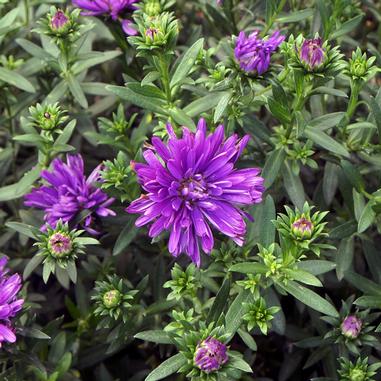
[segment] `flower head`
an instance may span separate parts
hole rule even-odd
[[[248,36],[246,36],[244,32],[240,32],[235,47],[235,56],[240,65],[240,68],[248,72],[256,72],[260,75],[267,71],[270,64],[271,55],[284,40],[284,36],[280,35],[279,31],[275,31],[268,39],[261,39],[259,36],[259,31],[255,31]]]
[[[69,19],[62,10],[58,9],[52,17],[50,22],[51,24],[51,28],[54,30],[60,30],[65,27],[68,22],[70,21]]]
[[[146,193],[136,200],[127,208],[127,212],[142,214],[136,221],[136,226],[142,226],[150,223],[149,235],[154,238],[165,230],[170,232],[168,248],[171,254],[176,257],[181,253],[186,253],[199,267],[200,263],[200,244],[203,251],[209,254],[215,245],[210,224],[222,233],[233,239],[239,246],[243,245],[246,228],[244,217],[249,215],[240,209],[241,206],[256,204],[262,201],[263,185],[264,179],[259,176],[260,168],[235,169],[235,164],[248,142],[249,135],[240,139],[235,134],[224,141],[224,127],[220,124],[213,133],[207,135],[205,121],[201,119],[194,134],[184,127],[182,138],[178,138],[170,125],[168,125],[169,139],[167,145],[157,137],[153,137],[152,144],[143,154],[147,163],[135,163],[138,180]]]
[[[202,341],[197,347],[195,352],[194,361],[195,366],[201,370],[207,373],[213,372],[219,370],[228,360],[227,348],[225,344],[216,339],[212,337],[208,337],[208,338]]]
[[[302,216],[294,222],[292,224],[292,232],[297,236],[301,238],[306,237],[311,237],[313,230],[313,224],[309,219]]]
[[[51,236],[48,241],[48,246],[49,250],[54,257],[65,257],[71,254],[72,250],[72,240],[69,234],[68,234],[61,232],[56,232],[51,235]]]
[[[124,18],[125,13],[132,10],[136,9],[133,4],[140,0],[103,0],[99,1],[95,0],[73,0],[73,5],[84,10],[83,15],[94,16],[107,15],[111,17],[113,21],[119,20],[124,32],[128,35],[136,35],[136,30],[131,27],[132,22],[128,19]]]
[[[107,207],[112,203],[114,199],[109,197],[100,189],[93,184],[100,179],[101,166],[96,167],[87,179],[84,174],[84,164],[81,155],[67,155],[67,164],[57,158],[52,163],[53,169],[50,171],[46,170],[42,171],[41,176],[48,184],[33,189],[30,193],[25,196],[25,205],[45,210],[44,220],[54,229],[60,219],[64,222],[72,221],[80,212],[86,210],[90,211],[84,222],[84,228],[92,234],[98,233],[90,226],[94,221],[94,216],[104,217],[116,214]]]
[[[341,330],[343,335],[347,337],[347,338],[354,339],[358,337],[361,331],[362,327],[362,322],[357,316],[353,315],[348,315],[343,321],[341,325]]]
[[[23,303],[23,299],[17,299],[17,295],[22,286],[21,281],[21,277],[17,274],[9,276],[7,271],[9,271],[6,267],[8,259],[5,257],[0,258],[0,348],[3,342],[7,342],[14,343],[16,340],[14,329],[11,324],[11,319],[21,310]]]
[[[304,41],[300,50],[300,57],[301,61],[308,65],[312,69],[321,65],[325,58],[325,54],[324,50],[322,46],[322,40],[319,36],[318,38],[304,40]]]

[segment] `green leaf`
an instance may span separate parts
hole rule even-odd
[[[364,293],[369,294],[373,296],[381,296],[381,285],[378,284],[363,276],[351,271],[347,271],[344,276],[346,280],[358,289],[362,291]]]
[[[381,144],[381,108],[374,97],[370,96],[369,103],[370,108],[375,121],[378,132],[379,137],[379,141]]]
[[[136,236],[138,232],[138,231],[135,226],[135,218],[131,217],[127,222],[125,226],[120,233],[117,239],[113,249],[113,255],[117,255],[127,248],[132,241]]]
[[[298,22],[304,20],[309,17],[313,16],[314,12],[314,8],[307,8],[309,9],[305,9],[293,12],[290,13],[285,16],[277,17],[277,21],[281,23],[287,23]]]
[[[71,74],[66,75],[66,80],[69,87],[71,93],[75,99],[81,106],[81,107],[86,108],[88,107],[88,103],[85,95],[78,80]]]
[[[351,265],[353,260],[354,250],[354,241],[352,235],[351,237],[341,240],[336,256],[336,261],[337,265],[336,270],[337,276],[339,280],[342,280],[345,272],[349,269]]]
[[[373,202],[369,201],[364,208],[359,218],[358,223],[358,233],[362,233],[368,229],[374,221],[376,215],[373,209]]]
[[[381,304],[381,296],[362,296],[355,300],[354,303],[355,304],[361,307],[368,308],[375,308],[379,309],[379,307]]]
[[[325,260],[305,260],[298,263],[298,268],[305,270],[309,272],[314,275],[318,275],[323,274],[332,270],[336,267],[336,264],[333,262]]]
[[[241,262],[243,263],[239,263],[232,265],[229,269],[229,271],[242,273],[245,274],[265,274],[268,270],[268,268],[263,264],[255,262]]]
[[[344,112],[334,112],[336,113],[331,113],[320,116],[308,122],[308,126],[311,127],[317,128],[320,130],[326,130],[331,128],[337,126],[342,119],[345,114]]]
[[[167,332],[160,330],[148,330],[136,334],[133,338],[139,339],[145,341],[152,342],[158,344],[172,344],[172,342],[170,338],[167,333]]]
[[[305,194],[302,182],[299,175],[295,175],[291,168],[289,161],[285,161],[284,164],[283,179],[285,188],[289,197],[295,206],[301,211],[305,202]]]
[[[320,312],[329,316],[338,317],[339,315],[334,307],[325,299],[313,291],[293,281],[288,281],[287,284],[280,283],[276,282],[278,286],[293,296],[304,304]]]
[[[202,113],[207,111],[211,109],[217,105],[223,96],[224,97],[228,92],[213,92],[202,97],[197,99],[186,106],[183,110],[190,117],[194,117],[198,116]]]
[[[328,206],[329,205],[330,205],[334,198],[338,185],[339,178],[338,176],[339,170],[339,166],[336,164],[327,161],[325,165],[323,179],[323,191],[324,199]]]
[[[226,315],[225,322],[226,322],[225,327],[226,332],[229,336],[229,342],[236,332],[240,327],[242,322],[242,318],[245,313],[244,303],[246,303],[253,299],[253,297],[249,290],[242,290],[237,296],[232,303],[229,308]]]
[[[333,33],[332,33],[330,37],[331,39],[335,39],[342,36],[347,35],[359,25],[362,20],[364,16],[363,14],[360,14],[342,24],[339,29],[338,29]]]
[[[20,74],[13,70],[5,69],[7,68],[0,67],[0,81],[2,81],[27,92],[34,93],[35,89],[33,85],[24,77]]]
[[[304,283],[308,285],[319,287],[323,286],[319,279],[318,278],[307,271],[303,270],[299,268],[300,269],[284,269],[283,271],[288,275],[294,280]]]
[[[229,364],[233,369],[237,369],[243,372],[250,373],[252,373],[253,372],[251,368],[247,362],[240,357],[238,356],[231,355],[229,360]]]
[[[226,278],[223,283],[216,296],[212,306],[208,314],[207,319],[207,323],[216,322],[219,318],[221,314],[226,306],[229,298],[230,288],[230,279]]]
[[[94,51],[86,55],[87,57],[88,58],[82,60],[76,61],[71,70],[74,75],[78,75],[79,74],[83,71],[91,67],[113,59],[121,54],[122,52],[118,50],[113,50],[115,51],[105,51],[107,52]]]
[[[280,122],[287,124],[291,122],[291,118],[289,110],[279,102],[270,96],[268,99],[268,105],[271,112]]]
[[[42,257],[44,256],[34,255],[28,262],[24,269],[23,275],[23,279],[26,280],[30,275],[42,262],[44,258]]]
[[[25,327],[20,330],[20,334],[25,337],[30,337],[38,339],[47,340],[51,339],[52,338],[40,330],[36,328],[30,327]]]
[[[48,53],[43,49],[39,46],[25,39],[19,38],[20,39],[16,39],[16,43],[21,46],[24,50],[33,56],[42,60],[45,61],[53,60],[54,58],[53,56]]]
[[[221,98],[216,107],[214,114],[214,123],[217,123],[223,115],[228,105],[230,100],[232,97],[232,93],[228,92]]]
[[[185,79],[193,67],[201,49],[202,49],[204,43],[204,39],[202,38],[198,40],[188,49],[180,60],[178,65],[174,73],[170,82],[170,87],[172,88],[176,85],[180,83],[184,79]]]
[[[70,352],[66,352],[60,360],[55,370],[58,374],[58,376],[63,376],[70,368],[72,361],[72,355]]]
[[[54,147],[58,147],[57,146],[66,144],[69,141],[76,126],[76,120],[74,119],[75,120],[70,121],[56,140],[54,144]]]
[[[344,92],[343,91],[332,88],[321,86],[322,87],[318,87],[313,90],[312,94],[326,94],[335,96],[340,97],[348,98],[347,94]]]
[[[168,376],[174,373],[187,363],[186,357],[182,353],[178,353],[163,362],[146,377],[145,381],[155,381],[163,379]]]
[[[37,239],[35,238],[40,234],[40,230],[37,228],[31,225],[26,224],[19,222],[8,221],[5,225],[6,226],[24,235],[33,239]]]
[[[262,176],[265,180],[264,185],[267,189],[272,185],[276,178],[284,161],[286,154],[283,149],[276,149],[268,156],[262,171]]]
[[[128,87],[120,86],[107,86],[106,89],[113,93],[122,99],[126,100],[139,107],[161,114],[166,115],[169,113],[163,108],[167,105],[163,100],[151,97],[144,96],[135,92]]]
[[[343,156],[349,159],[350,155],[344,146],[320,130],[311,128],[312,127],[307,127],[304,131],[304,135],[318,145],[334,153],[334,154]]]
[[[32,185],[40,176],[41,169],[37,166],[28,172],[16,183],[0,188],[0,202],[16,199],[25,195],[30,189]]]
[[[357,168],[348,161],[346,160],[341,160],[341,166],[345,175],[347,179],[356,190],[361,193],[364,188],[364,182],[362,177]]]
[[[257,351],[257,345],[252,335],[242,329],[238,329],[238,331],[237,331],[239,335],[248,348],[252,350],[253,351]]]
[[[184,111],[179,108],[173,108],[168,110],[169,115],[175,120],[175,122],[182,126],[187,126],[191,131],[195,132],[196,130],[196,126],[193,121]]]

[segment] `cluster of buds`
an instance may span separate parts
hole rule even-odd
[[[43,278],[46,284],[49,278],[51,273],[56,274],[57,270],[61,273],[58,279],[62,280],[65,274],[74,282],[76,282],[77,270],[76,272],[75,261],[79,254],[83,254],[86,245],[91,245],[100,243],[96,239],[88,237],[81,237],[83,230],[74,229],[70,230],[68,224],[59,220],[55,228],[47,226],[45,231],[37,236],[37,241],[34,245],[38,247],[38,252],[36,255],[40,258],[43,263]]]
[[[340,52],[338,47],[331,47],[327,41],[323,41],[321,37],[317,34],[311,39],[307,39],[301,34],[295,38],[292,34],[289,38],[288,41],[283,44],[281,48],[286,57],[287,61],[292,68],[302,70],[307,74],[313,74],[319,76],[333,77],[341,72],[345,67],[345,63],[342,59],[343,56]]]
[[[185,297],[189,297],[192,298],[196,296],[197,291],[200,286],[200,283],[197,277],[198,270],[194,264],[190,264],[185,271],[176,263],[171,271],[172,280],[166,282],[162,287],[171,289],[171,291],[167,297],[168,300],[174,299],[179,300]]]
[[[294,211],[287,206],[285,206],[286,212],[288,214],[279,214],[277,219],[274,223],[282,239],[288,248],[292,249],[296,249],[296,255],[300,256],[304,254],[304,252],[310,250],[319,256],[322,248],[333,248],[328,245],[314,242],[319,238],[325,237],[329,235],[324,231],[326,223],[322,221],[329,212],[320,212],[318,211],[312,214],[313,207],[310,207],[306,201],[303,207],[302,211],[298,211],[297,207]]]
[[[117,112],[112,114],[112,119],[108,119],[104,117],[100,117],[98,120],[98,125],[100,130],[106,134],[112,136],[114,139],[119,140],[126,135],[131,128],[136,118],[137,114],[133,114],[131,118],[127,122],[126,118],[123,105],[120,103],[117,109]]]
[[[132,306],[131,302],[134,298],[138,291],[136,290],[131,290],[132,286],[127,281],[115,276],[108,276],[106,280],[102,281],[97,281],[94,288],[95,294],[91,298],[95,303],[94,315],[99,316],[104,318],[101,322],[99,327],[107,327],[111,321],[115,321],[119,319],[126,323],[128,316],[128,312]]]
[[[24,59],[21,58],[17,59],[12,55],[7,56],[5,55],[0,55],[0,65],[10,70],[15,70],[21,66],[24,62]]]
[[[340,377],[340,381],[375,381],[374,375],[375,377],[378,370],[381,366],[381,362],[374,363],[370,365],[368,363],[368,358],[360,358],[359,356],[355,363],[346,358],[339,358],[340,369],[338,369],[338,373]]]
[[[170,52],[174,47],[177,40],[179,29],[178,22],[173,13],[165,12],[156,17],[151,17],[144,14],[136,16],[135,20],[138,26],[140,36],[133,36],[128,38],[129,42],[136,47],[139,56],[144,56],[147,52],[154,53]]]
[[[245,303],[246,312],[244,316],[243,315],[243,320],[246,321],[248,331],[251,331],[254,327],[258,327],[263,334],[267,335],[269,328],[271,328],[271,321],[276,313],[280,310],[280,307],[275,306],[267,308],[265,300],[261,296],[253,303]]]
[[[36,105],[29,108],[29,112],[30,116],[29,119],[31,125],[44,131],[57,131],[59,128],[68,118],[66,110],[62,110],[58,103],[42,105],[38,103]]]
[[[80,9],[75,9],[69,12],[68,10],[64,11],[53,6],[50,9],[50,11],[45,18],[39,21],[39,31],[51,37],[58,42],[62,42],[66,40],[73,41],[77,39],[80,35],[80,25],[78,20],[80,13]]]

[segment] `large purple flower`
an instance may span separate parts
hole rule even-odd
[[[285,37],[280,35],[279,31],[275,31],[268,39],[261,39],[259,36],[259,31],[255,31],[248,36],[246,36],[244,32],[241,31],[236,41],[235,50],[235,56],[242,69],[248,72],[256,72],[260,75],[267,71],[270,64],[271,55],[283,41]]]
[[[7,266],[7,258],[3,256],[0,260],[0,348],[3,342],[7,342],[14,343],[16,340],[14,329],[11,324],[11,319],[21,310],[23,303],[23,299],[17,299],[17,295],[22,286],[20,276],[16,274],[9,276]]]
[[[108,15],[114,20],[119,20],[125,33],[128,35],[134,35],[138,32],[131,26],[132,21],[123,17],[129,11],[136,9],[133,4],[140,0],[73,0],[73,5],[84,10],[83,14],[91,16]]]
[[[152,137],[152,145],[143,153],[147,164],[139,163],[134,164],[140,184],[146,193],[136,200],[127,208],[128,213],[141,213],[135,224],[140,226],[152,223],[149,232],[150,237],[155,237],[165,230],[170,232],[168,248],[171,254],[176,257],[181,253],[186,253],[199,267],[200,263],[199,243],[204,252],[210,253],[214,245],[213,235],[209,225],[213,226],[222,233],[230,237],[239,245],[243,244],[246,231],[245,216],[250,217],[239,207],[262,202],[263,185],[264,179],[259,176],[260,168],[235,169],[234,165],[248,142],[249,138],[247,135],[240,140],[236,134],[224,140],[224,126],[218,126],[214,133],[207,135],[205,122],[202,118],[198,124],[196,133],[192,133],[184,126],[182,138],[177,138],[171,126],[168,124],[169,140],[166,145],[157,137]]]
[[[115,200],[109,197],[105,193],[94,185],[95,182],[100,180],[100,173],[101,165],[94,169],[87,179],[84,174],[84,164],[81,155],[67,155],[67,164],[58,158],[52,161],[52,171],[43,170],[40,176],[50,184],[35,188],[31,192],[25,196],[25,205],[41,209],[45,212],[44,219],[51,227],[55,228],[57,223],[60,219],[64,222],[72,221],[81,211],[88,210],[89,212],[84,222],[84,228],[92,234],[97,234],[97,231],[92,228],[91,225],[94,219],[94,215],[102,217],[116,214],[107,207]]]

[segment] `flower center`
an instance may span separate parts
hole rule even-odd
[[[208,188],[207,184],[203,178],[202,174],[197,174],[192,177],[182,181],[179,188],[179,195],[184,199],[190,201],[194,201],[204,199],[208,196]]]

